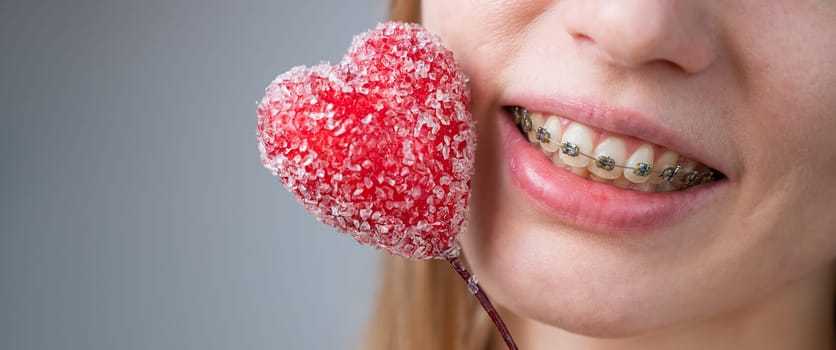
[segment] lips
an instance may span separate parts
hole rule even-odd
[[[693,158],[682,157],[671,145],[662,146],[646,139],[673,140],[673,136],[654,126],[642,126],[626,119],[608,118],[604,110],[591,107],[589,115],[570,115],[573,119],[562,117],[572,108],[564,108],[562,112],[528,112],[528,107],[507,107],[500,111],[497,120],[506,155],[505,162],[512,181],[543,214],[570,225],[609,234],[624,234],[647,233],[680,221],[717,198],[728,183],[721,172]],[[623,132],[632,130],[645,137],[640,138]],[[608,131],[590,126],[590,124],[608,126]],[[683,153],[693,153],[693,148],[685,147]],[[668,144],[684,145],[683,141]],[[584,123],[574,120],[583,119]]]

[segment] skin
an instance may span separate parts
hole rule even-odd
[[[713,349],[828,349],[834,346],[833,310],[836,251],[836,137],[836,69],[832,69],[836,52],[836,2],[808,0],[793,1],[645,0],[619,1],[589,0],[547,1],[429,0],[422,2],[422,23],[440,36],[455,53],[471,79],[473,111],[478,123],[480,143],[473,186],[473,221],[461,241],[467,258],[491,297],[506,309],[509,325],[521,348],[624,349],[640,348]],[[500,101],[513,91],[573,96],[638,112],[668,128],[700,141],[710,155],[729,167],[727,183],[718,200],[659,232],[625,236],[609,235],[573,227],[540,214],[510,180],[504,165],[506,156],[496,128]]]

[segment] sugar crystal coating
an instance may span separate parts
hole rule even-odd
[[[321,221],[353,236],[356,240],[411,259],[440,257],[453,246],[456,237],[467,222],[470,178],[473,172],[476,137],[474,123],[468,108],[468,91],[465,78],[450,51],[443,47],[439,39],[415,24],[388,22],[355,37],[346,55],[338,65],[319,64],[310,68],[296,67],[278,77],[265,89],[266,93],[257,108],[258,126],[257,137],[263,165],[277,175],[285,186],[296,195],[302,204]]]

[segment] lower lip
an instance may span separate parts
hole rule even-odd
[[[498,117],[500,134],[506,154],[504,162],[513,182],[544,215],[572,226],[605,234],[648,234],[682,221],[718,198],[727,181],[723,180],[701,185],[681,191],[658,193],[648,193],[623,189],[582,178],[556,166],[538,149],[525,140],[507,112],[502,111]]]

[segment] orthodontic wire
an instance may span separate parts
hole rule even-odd
[[[682,174],[680,177],[681,182],[688,186],[694,185],[698,182],[703,183],[713,180],[716,174],[713,169],[709,169],[707,173],[703,173],[697,170],[693,170],[686,174]],[[515,118],[515,123],[519,125],[527,132],[535,131],[527,109],[517,106],[512,106],[512,111]],[[653,174],[663,177],[665,181],[672,182],[682,168],[680,164],[674,165],[661,170],[651,169],[646,176]],[[552,142],[550,134],[541,126],[536,129],[537,134],[536,139],[542,143],[543,134],[547,134],[549,139],[546,143]],[[599,159],[580,151],[573,143],[569,143],[576,147],[575,153],[585,157],[597,163]],[[638,168],[626,165],[612,164],[613,168],[629,169],[634,171]],[[565,154],[569,154],[563,151],[564,143],[558,151]],[[686,181],[689,176],[691,178]],[[604,156],[610,159],[610,157]],[[669,174],[665,173],[672,172]]]

